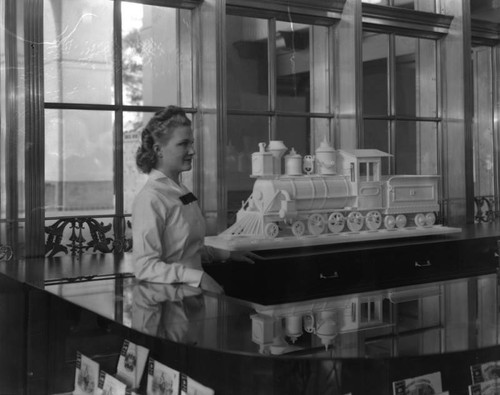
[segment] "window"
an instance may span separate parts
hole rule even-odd
[[[310,154],[325,137],[331,142],[333,113],[330,98],[332,89],[331,70],[331,25],[319,25],[301,22],[300,18],[281,19],[273,14],[255,17],[248,13],[229,12],[226,19],[226,37],[227,135],[226,149],[227,155],[225,166],[229,222],[234,221],[234,214],[251,192],[253,180],[249,178],[251,171],[251,153],[257,151],[259,142],[267,143],[271,140],[282,140],[289,149],[293,148],[302,156]]]
[[[364,31],[362,44],[363,52],[363,96],[364,130],[360,144],[365,148],[375,148],[395,155],[388,168],[383,167],[382,173],[409,174],[438,174],[438,132],[439,128],[438,105],[437,41],[430,39],[404,36],[391,33]]]
[[[496,48],[500,32],[494,16],[494,10],[480,7],[476,4],[472,9],[472,39],[473,45],[471,54],[472,64],[473,106],[472,129],[472,139],[474,179],[475,217],[476,222],[493,221],[498,214],[500,202],[499,195],[500,185],[498,176],[499,172],[499,162],[497,149],[499,142],[498,127],[496,126],[498,93],[497,89],[498,71]]]
[[[192,33],[191,10],[141,4],[137,2],[89,0],[46,0],[44,5],[45,129],[45,187],[46,217],[89,215],[128,215],[133,197],[146,177],[138,172],[135,165],[135,152],[140,139],[139,132],[155,111],[169,104],[179,105],[193,113],[193,96]]]
[[[377,162],[359,162],[359,181],[363,181],[367,182],[374,181],[379,181],[378,164]]]

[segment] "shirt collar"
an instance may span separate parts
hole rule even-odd
[[[184,190],[186,186],[184,186],[181,181],[179,185],[169,177],[166,175],[161,171],[157,169],[153,168],[150,172],[148,176],[150,180],[162,182],[167,184],[171,184],[173,186],[182,190]]]
[[[154,168],[150,170],[149,177],[149,178],[153,180],[157,180],[165,178],[168,179],[170,178],[167,176],[162,172],[161,171]]]

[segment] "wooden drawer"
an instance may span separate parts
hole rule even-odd
[[[459,276],[459,250],[451,243],[437,243],[415,246],[410,246],[402,248],[396,248],[391,251],[373,253],[373,263],[376,268],[377,286],[382,287],[430,281],[435,281]]]

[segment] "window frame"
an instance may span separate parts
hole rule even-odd
[[[386,115],[365,114],[362,110],[362,121],[358,143],[360,147],[365,147],[364,139],[365,133],[364,126],[367,121],[385,121],[388,125],[387,131],[388,153],[393,154],[389,160],[389,173],[393,172],[396,167],[396,125],[398,121],[415,122],[416,126],[422,122],[430,122],[436,125],[438,147],[437,152],[437,172],[441,171],[443,158],[441,154],[443,145],[441,141],[442,127],[441,83],[441,76],[440,41],[447,33],[453,17],[445,15],[413,10],[362,3],[362,32],[384,34],[388,35],[387,80],[388,110]],[[432,117],[415,115],[416,116],[402,115],[396,112],[395,98],[396,72],[396,37],[409,37],[417,39],[435,40],[436,99],[436,116]]]

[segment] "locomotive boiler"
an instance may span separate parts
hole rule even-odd
[[[438,197],[438,175],[381,175],[382,158],[391,155],[375,149],[335,150],[324,140],[314,154],[303,158],[292,149],[284,158],[285,172],[281,172],[283,155],[287,150],[282,141],[271,141],[267,147],[265,143],[259,143],[259,151],[252,154],[252,177],[256,178],[251,195],[243,204],[237,215],[235,223],[219,235],[229,239],[246,236],[271,239],[280,236],[292,235],[299,237],[306,235],[318,236],[325,233],[353,233],[383,229],[397,231],[407,227],[433,227],[436,222],[436,214],[439,210]]]

